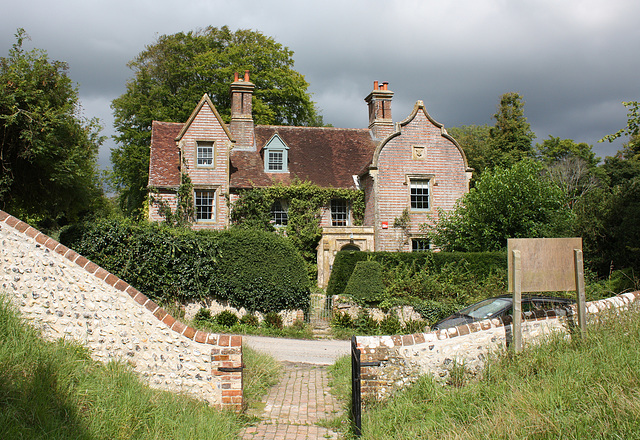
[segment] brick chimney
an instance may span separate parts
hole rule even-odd
[[[240,149],[254,149],[254,123],[252,117],[252,96],[255,85],[249,81],[249,72],[247,69],[244,74],[244,78],[239,78],[239,73],[235,71],[234,80],[230,87],[231,101],[231,118],[229,126],[232,135],[236,141],[235,148]]]
[[[388,82],[379,83],[378,81],[374,81],[374,89],[365,99],[368,105],[369,115],[369,127],[375,139],[382,139],[393,132],[393,125],[391,109],[391,103],[393,95],[392,91],[388,90]]]

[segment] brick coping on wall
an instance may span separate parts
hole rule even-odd
[[[182,323],[174,318],[156,303],[127,283],[79,254],[24,222],[5,212],[0,209],[0,222],[28,236],[44,247],[61,255],[70,261],[109,285],[127,294],[136,302],[151,312],[155,318],[164,324],[171,330],[183,336],[196,342],[224,347],[242,347],[242,336],[236,335],[226,335],[212,334],[195,329]]]
[[[427,333],[418,333],[407,335],[379,336],[359,336],[357,347],[363,352],[363,343],[373,339],[388,338],[393,342],[393,346],[398,347],[409,346],[426,343],[463,336],[495,328],[505,327],[511,324],[512,320],[511,316],[497,318],[484,320],[445,329],[437,330]],[[611,308],[624,306],[640,300],[640,291],[635,291],[621,294],[614,297],[588,302],[586,304],[587,314],[594,314]],[[523,313],[523,322],[543,321],[550,319],[555,319],[563,315],[557,314],[555,310],[539,310]],[[576,311],[576,304],[569,307],[571,311],[567,316],[575,315]]]

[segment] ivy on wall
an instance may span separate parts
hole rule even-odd
[[[257,188],[241,191],[237,200],[231,206],[231,222],[234,227],[272,231],[276,229],[271,220],[271,207],[276,200],[285,200],[288,204],[288,224],[277,230],[284,233],[293,243],[305,259],[312,264],[316,262],[316,247],[322,235],[322,229],[320,223],[323,208],[328,208],[331,199],[342,199],[349,202],[354,225],[359,227],[363,222],[365,205],[363,191],[354,189],[324,188],[307,181],[297,180],[288,185],[279,184],[266,188]]]

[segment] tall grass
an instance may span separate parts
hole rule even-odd
[[[640,439],[640,313],[636,310],[616,317],[612,316],[590,327],[586,338],[568,340],[560,336],[552,337],[542,344],[528,347],[520,354],[503,353],[489,362],[481,379],[465,377],[453,386],[443,386],[424,376],[410,388],[396,394],[385,402],[366,408],[363,412],[363,439],[416,439],[420,438],[457,439]]]
[[[257,351],[245,346],[243,349],[243,360],[246,366],[244,370],[244,394],[245,403],[249,408],[258,406],[263,396],[267,393],[270,388],[278,383],[282,373],[282,365],[271,356],[267,354]]]
[[[86,350],[77,344],[64,341],[48,342],[41,339],[37,331],[23,322],[4,297],[0,294],[0,438],[6,439],[229,439],[235,437],[244,421],[238,416],[226,411],[220,411],[187,397],[152,389],[142,384],[127,365],[113,362],[106,365],[91,360]]]

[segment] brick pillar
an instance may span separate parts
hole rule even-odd
[[[229,128],[235,141],[235,148],[247,150],[254,149],[254,123],[252,117],[252,96],[255,85],[249,81],[249,71],[245,71],[244,79],[240,79],[236,71],[234,81],[230,86],[231,100],[231,118]]]
[[[368,105],[369,115],[369,128],[372,132],[374,138],[380,140],[384,139],[394,131],[391,108],[391,103],[393,95],[392,91],[388,90],[388,83],[384,82],[380,85],[378,81],[374,81],[374,89],[365,99]]]
[[[220,335],[218,339],[218,347],[212,349],[211,356],[212,375],[218,378],[220,385],[221,396],[220,401],[221,408],[239,412],[243,411],[243,377],[242,346],[242,337],[238,336]]]

